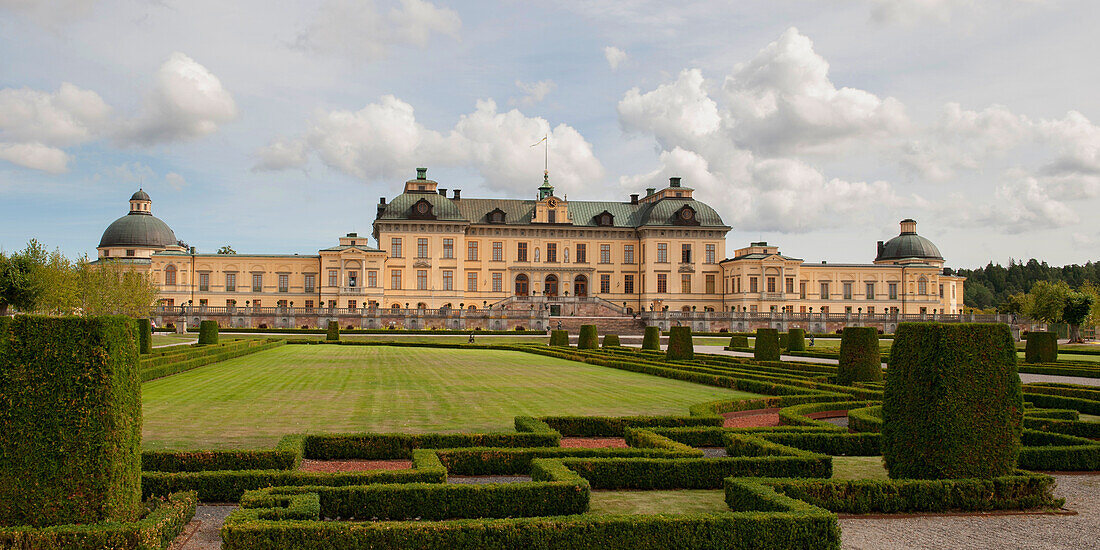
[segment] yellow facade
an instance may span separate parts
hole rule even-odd
[[[147,270],[161,288],[161,305],[239,308],[436,309],[528,308],[557,301],[595,302],[623,315],[644,311],[741,311],[808,313],[956,313],[961,311],[963,278],[944,274],[943,261],[931,243],[915,234],[915,222],[905,220],[902,235],[880,246],[880,257],[874,264],[811,264],[780,254],[777,247],[755,242],[726,259],[725,238],[729,228],[711,207],[694,199],[692,190],[673,177],[666,189],[650,189],[625,201],[569,201],[555,195],[547,180],[532,200],[462,198],[458,189],[450,196],[421,169],[394,200],[381,199],[373,230],[373,243],[353,233],[340,238],[338,245],[311,255],[198,254],[175,241],[170,229],[151,215],[150,199],[140,190],[131,201],[131,214],[113,223],[98,247],[100,258],[123,256]],[[142,231],[157,232],[156,243],[142,246]]]

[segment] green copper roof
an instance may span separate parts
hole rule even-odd
[[[409,219],[413,205],[423,199],[432,204],[432,213],[438,221],[463,221],[464,219],[459,212],[453,201],[437,193],[419,192],[421,193],[402,193],[387,204],[383,212],[379,215],[377,219]]]
[[[898,260],[915,258],[926,259],[943,260],[941,253],[931,241],[914,233],[903,233],[884,243],[878,253],[875,261]]]
[[[169,226],[159,219],[146,212],[133,212],[121,217],[110,224],[103,234],[98,247],[120,247],[127,246],[147,248],[160,248],[177,245],[177,239]]]

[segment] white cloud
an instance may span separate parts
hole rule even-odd
[[[411,105],[393,96],[385,96],[357,111],[317,111],[304,134],[296,138],[279,140],[258,152],[256,168],[273,170],[299,167],[306,162],[307,155],[312,154],[328,166],[361,179],[374,181],[400,178],[417,166],[445,165],[471,168],[481,173],[488,188],[505,191],[528,191],[536,185],[543,159],[542,149],[530,146],[544,136],[549,138],[549,161],[554,184],[564,191],[579,190],[603,177],[603,168],[593,154],[591,145],[574,129],[564,124],[551,128],[549,122],[539,117],[529,117],[515,109],[501,113],[493,100],[478,101],[474,111],[461,117],[454,127],[445,133],[426,128],[417,121]]]
[[[529,106],[542,101],[552,91],[556,88],[556,84],[551,80],[544,80],[532,83],[523,82],[516,79],[515,84],[525,95],[517,101],[518,103]],[[517,102],[513,100],[513,103]]]
[[[621,63],[627,59],[627,53],[623,50],[617,47],[611,46],[606,46],[603,51],[608,64],[613,71],[617,69]]]
[[[66,82],[62,84],[56,92],[52,93],[25,88],[0,90],[0,141],[25,142],[35,142],[61,147],[79,144],[93,139],[104,130],[111,110],[98,94]]]
[[[670,149],[678,144],[685,144],[693,147],[701,145],[701,141],[708,140],[721,129],[722,119],[717,105],[704,88],[704,77],[699,69],[683,70],[675,82],[658,86],[655,90],[643,94],[637,87],[628,91],[618,105],[619,120],[625,131],[632,132],[652,133],[665,149]]]
[[[184,54],[176,52],[159,68],[154,88],[137,118],[127,122],[119,135],[123,141],[145,145],[202,137],[215,132],[221,125],[236,119],[237,108],[233,97],[223,86],[220,80],[205,67]]]
[[[328,0],[319,10],[317,16],[305,31],[299,34],[296,41],[297,47],[313,52],[338,55],[354,59],[379,59],[385,56],[393,45],[409,44],[421,47],[427,46],[430,40],[446,36],[457,40],[461,27],[461,20],[456,12],[422,0],[401,0],[400,4],[382,13],[372,0]]]
[[[171,187],[176,190],[180,190],[187,185],[185,178],[181,175],[177,173],[173,172],[168,172],[164,178],[166,183]]]
[[[6,143],[0,142],[0,159],[4,160],[23,167],[43,171],[48,173],[57,174],[66,172],[69,157],[64,151],[38,143]]]
[[[912,24],[923,21],[929,21],[945,23],[961,16],[973,17],[991,13],[1002,14],[1007,11],[1048,3],[1048,0],[870,0],[872,20],[881,23]]]
[[[1080,221],[1080,217],[1069,205],[1053,196],[1044,182],[1022,171],[1010,171],[1003,182],[996,186],[993,199],[986,204],[967,204],[965,208],[955,207],[955,218],[960,225],[971,225],[985,227],[996,227],[1007,233],[1014,234],[1037,230],[1069,226]]]
[[[92,9],[99,0],[0,0],[0,8],[6,9],[23,14],[45,25],[71,22],[84,17],[91,13]]]

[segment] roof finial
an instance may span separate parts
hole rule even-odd
[[[533,147],[539,145],[540,143],[544,145],[544,180],[542,185],[539,189],[539,199],[541,200],[553,195],[553,187],[549,184],[548,167],[548,134],[530,146]]]

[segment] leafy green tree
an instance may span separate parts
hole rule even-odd
[[[15,253],[6,257],[0,254],[0,315],[7,315],[9,308],[24,312],[32,312],[36,310],[43,288],[39,275],[39,270],[33,255],[29,255],[25,251]]]
[[[1063,312],[1066,305],[1067,297],[1072,290],[1067,283],[1061,281],[1057,282],[1039,281],[1033,285],[1028,295],[1028,304],[1025,313],[1032,318],[1050,324],[1061,322],[1063,318]]]
[[[1083,342],[1080,331],[1080,325],[1085,322],[1090,315],[1090,311],[1094,300],[1090,294],[1083,292],[1071,291],[1066,295],[1064,308],[1062,314],[1062,318],[1069,326],[1069,343],[1078,343]]]
[[[1006,297],[1005,301],[997,308],[1000,313],[1023,315],[1027,313],[1030,307],[1030,295],[1020,292]]]
[[[1088,316],[1081,325],[1088,327],[1095,327],[1100,326],[1100,286],[1090,281],[1081,286],[1079,291],[1092,297],[1092,305],[1097,307],[1092,307]]]
[[[77,261],[75,270],[80,308],[85,315],[124,315],[138,318],[148,316],[151,308],[159,295],[159,289],[153,280],[144,271],[136,271],[116,260],[102,259],[94,264],[84,257]]]
[[[235,255],[236,251],[229,245],[225,245],[218,249],[216,253],[220,255]]]

